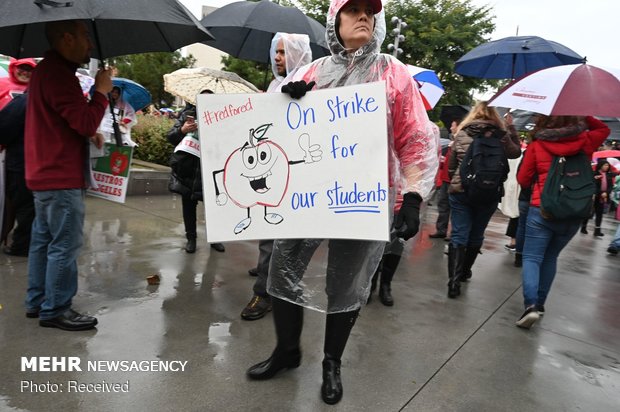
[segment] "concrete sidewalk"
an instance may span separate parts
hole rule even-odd
[[[393,283],[395,307],[385,307],[376,299],[362,311],[343,358],[344,399],[336,406],[327,406],[320,401],[321,368],[324,315],[307,310],[302,341],[302,366],[260,383],[245,379],[246,368],[270,355],[275,343],[271,314],[258,321],[242,321],[239,314],[251,296],[253,280],[246,272],[256,264],[257,242],[228,243],[226,253],[213,252],[204,241],[204,227],[200,233],[197,254],[186,254],[179,196],[130,196],[125,206],[88,197],[84,247],[79,262],[80,282],[74,308],[98,316],[98,329],[84,332],[69,332],[39,327],[36,319],[25,319],[23,302],[27,281],[27,259],[0,255],[0,411],[329,411],[620,411],[620,258],[605,254],[616,223],[605,219],[603,240],[578,233],[562,255],[545,317],[527,332],[513,325],[522,312],[520,271],[512,266],[513,255],[504,250],[506,219],[497,213],[489,226],[484,249],[474,267],[474,275],[458,300],[447,299],[445,242],[427,238],[434,230],[435,206],[426,211],[421,233],[411,242]],[[50,372],[21,371],[21,357],[78,357],[82,371]],[[141,361],[159,361],[180,371],[154,371],[159,362],[148,363],[150,371],[109,371],[111,364],[87,362],[126,360],[125,367],[146,367]],[[147,286],[146,276],[160,274],[160,286]],[[129,392],[83,392],[108,388]]]

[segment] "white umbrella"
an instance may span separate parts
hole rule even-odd
[[[164,88],[167,92],[179,97],[192,104],[196,104],[196,96],[203,90],[208,89],[217,94],[242,93],[254,93],[259,91],[253,84],[243,79],[235,73],[212,69],[204,67],[198,68],[188,68],[180,69],[168,74],[164,74]]]
[[[577,64],[558,66],[540,70],[516,80],[500,91],[490,101],[488,105],[527,110],[546,115],[556,115],[583,116],[587,115],[615,117],[620,116],[620,69],[605,69],[586,64]]]

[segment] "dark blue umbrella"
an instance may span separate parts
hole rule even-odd
[[[133,107],[135,111],[141,110],[150,104],[152,100],[150,92],[140,84],[131,80],[123,78],[116,77],[112,79],[113,85],[119,87],[121,90],[121,99],[128,103]]]
[[[513,79],[538,70],[561,65],[583,63],[585,59],[570,49],[556,42],[547,40],[536,36],[512,36],[482,44],[461,57],[455,64],[456,73],[466,76],[490,79]]]

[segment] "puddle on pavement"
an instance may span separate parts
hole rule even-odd
[[[230,322],[222,322],[220,323],[214,323],[210,325],[208,334],[209,338],[209,344],[214,346],[214,349],[216,353],[214,357],[214,361],[224,361],[226,358],[224,350],[228,344],[228,338],[231,336],[230,331]]]

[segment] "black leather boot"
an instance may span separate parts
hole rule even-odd
[[[359,314],[359,310],[356,311],[337,313],[327,315],[325,335],[323,369],[323,381],[321,389],[321,395],[324,402],[331,405],[338,403],[341,399],[343,394],[343,390],[340,371],[341,359],[343,353],[351,330]]]
[[[303,307],[274,297],[271,297],[272,308],[277,340],[277,345],[271,356],[266,360],[254,365],[247,370],[247,375],[250,379],[259,380],[271,379],[279,370],[296,368],[300,365],[301,357],[299,342],[303,324]]]
[[[462,274],[466,248],[465,246],[455,247],[451,244],[449,245],[448,260],[448,272],[449,277],[448,290],[448,298],[455,298],[460,295],[460,278]]]
[[[186,233],[187,242],[185,247],[185,251],[190,254],[195,253],[196,249],[196,239],[197,237],[196,233]]]
[[[383,266],[381,274],[381,279],[379,293],[379,298],[383,305],[388,306],[393,306],[394,302],[393,298],[391,294],[391,282],[392,280],[401,258],[401,256],[393,254],[388,254],[383,256]]]
[[[472,271],[471,269],[477,257],[480,253],[481,246],[473,247],[469,247],[469,245],[466,249],[464,258],[463,269],[460,279],[461,282],[467,282],[472,276]]]
[[[598,237],[602,237],[605,235],[602,232],[600,227],[595,227],[595,228],[593,236]]]

